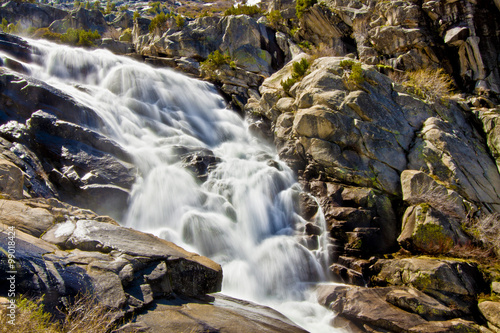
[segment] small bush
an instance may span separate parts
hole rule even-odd
[[[436,70],[428,69],[421,69],[421,70],[406,72],[402,74],[396,74],[389,76],[395,81],[403,85],[410,92],[425,100],[432,102],[446,100],[452,93],[453,82],[452,78],[441,69]]]
[[[298,43],[299,47],[303,50],[307,51],[312,49],[312,46],[310,42],[308,41],[302,41]]]
[[[95,30],[94,32],[90,31],[86,31],[82,29],[77,29],[69,28],[66,32],[60,36],[60,41],[64,43],[81,46],[95,46],[94,41],[95,41],[101,38],[100,34]]]
[[[158,28],[165,24],[167,19],[166,15],[162,12],[161,13],[156,15],[151,21],[149,26],[149,30],[150,34],[152,32],[158,27]]]
[[[302,58],[300,61],[296,62],[293,63],[292,68],[292,78],[299,79],[301,79],[306,73],[309,68],[310,64],[306,58]]]
[[[48,28],[39,28],[41,29],[37,29],[33,34],[34,39],[35,38],[40,38],[55,41],[60,41],[61,39],[61,34],[50,31]]]
[[[261,8],[257,5],[248,6],[246,5],[240,5],[236,7],[233,7],[235,6],[229,8],[224,12],[224,16],[235,15],[243,15],[241,14],[252,16],[258,15],[262,13],[262,12]]]
[[[362,85],[365,80],[363,71],[361,63],[355,61],[350,59],[345,59],[340,62],[339,66],[345,70],[346,70],[350,71],[348,78],[348,83],[355,85]]]
[[[185,20],[183,16],[179,15],[178,14],[175,18],[175,21],[178,28],[182,28],[184,26],[185,22]]]
[[[134,11],[133,18],[134,22],[135,21],[142,16],[140,14],[138,11]]]
[[[301,60],[292,64],[292,76],[285,80],[282,80],[280,83],[282,87],[287,94],[289,94],[291,87],[297,82],[301,80],[306,73],[309,68],[310,65],[306,58],[302,58]]]
[[[289,93],[291,88],[297,81],[297,80],[291,77],[290,77],[286,79],[281,81],[280,83],[282,87],[287,94]]]
[[[269,23],[272,27],[277,27],[283,20],[283,18],[280,11],[278,10],[271,10],[266,16],[267,19]]]
[[[307,9],[317,3],[317,0],[297,0],[296,5],[296,14],[297,18],[301,19],[303,15],[306,10]]]
[[[202,69],[209,71],[212,71],[217,69],[221,67],[226,64],[230,65],[231,61],[230,57],[231,56],[222,54],[219,50],[217,50],[209,54],[208,58],[204,61],[200,63]]]

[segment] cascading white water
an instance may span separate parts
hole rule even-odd
[[[102,50],[89,51],[40,41],[30,41],[39,51],[38,59],[32,64],[26,64],[33,76],[62,90],[80,102],[94,109],[104,121],[105,125],[100,131],[120,144],[132,155],[139,172],[139,177],[132,191],[130,205],[123,224],[170,240],[187,249],[209,257],[222,265],[224,274],[223,292],[232,296],[255,301],[275,307],[309,330],[320,332],[335,331],[329,326],[330,312],[318,305],[306,290],[314,283],[324,279],[321,263],[323,251],[311,252],[297,242],[297,230],[306,222],[295,213],[297,196],[300,191],[292,172],[284,163],[278,161],[274,150],[248,134],[246,122],[232,111],[226,109],[224,101],[208,83],[188,78],[171,70],[153,68],[124,57],[119,57]],[[205,151],[211,150],[219,162],[205,182],[200,182],[182,164],[180,153]]]

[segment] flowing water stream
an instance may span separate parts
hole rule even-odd
[[[310,290],[317,282],[324,280],[325,240],[321,241],[318,251],[310,251],[298,243],[298,239],[305,222],[296,212],[297,198],[301,190],[289,168],[279,161],[273,148],[259,141],[248,133],[247,124],[235,113],[225,108],[225,102],[210,83],[192,79],[168,69],[156,69],[124,57],[119,57],[103,50],[90,51],[39,41],[29,40],[38,53],[35,63],[27,64],[32,76],[62,90],[80,102],[94,109],[106,123],[99,131],[117,142],[130,153],[139,172],[139,177],[133,188],[129,207],[122,224],[143,231],[152,233],[190,250],[209,257],[223,266],[224,277],[222,292],[232,296],[254,301],[274,307],[308,330],[315,332],[336,331],[329,326],[331,313],[317,304],[315,296]],[[206,181],[201,182],[182,164],[182,156],[187,153],[212,156],[216,162]],[[325,222],[318,215],[318,223]]]

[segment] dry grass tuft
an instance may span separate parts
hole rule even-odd
[[[441,69],[434,70],[427,68],[414,71],[398,73],[400,72],[394,72],[389,75],[392,80],[401,84],[410,92],[425,100],[432,102],[448,100],[451,95],[453,90],[453,79]]]
[[[116,328],[117,324],[115,321],[116,315],[115,311],[111,310],[104,306],[97,303],[95,297],[88,295],[81,295],[76,298],[74,302],[61,311],[64,317],[62,321],[57,321],[53,315],[44,309],[43,301],[43,297],[38,299],[34,300],[21,296],[16,302],[17,307],[14,326],[8,323],[10,318],[4,315],[0,316],[0,333],[14,332],[73,333],[97,333],[108,332]]]

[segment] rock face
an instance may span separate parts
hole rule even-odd
[[[15,23],[20,21],[23,27],[34,27],[38,28],[47,27],[54,21],[64,18],[67,14],[67,12],[63,10],[55,8],[51,6],[26,2],[9,1],[3,4],[0,8],[0,20],[4,18],[10,23]]]
[[[203,17],[189,22],[180,30],[173,21],[168,21],[166,25],[153,33],[144,35],[140,30],[139,22],[135,22],[133,35],[136,48],[140,54],[156,56],[161,55],[168,57],[186,57],[196,59],[206,59],[211,52],[218,50],[224,54],[228,54],[237,66],[250,72],[256,72],[262,74],[268,74],[282,64],[282,52],[277,45],[274,35],[263,25],[246,15],[218,17]],[[277,53],[271,54],[272,49]]]
[[[447,105],[425,102],[407,92],[372,66],[362,66],[361,80],[353,81],[350,67],[353,60],[331,57],[314,60],[304,78],[291,87],[288,96],[279,83],[291,75],[291,63],[264,81],[260,89],[261,99],[251,98],[246,106],[247,113],[268,121],[281,157],[297,170],[302,177],[305,188],[320,198],[320,204],[324,212],[334,248],[348,255],[365,255],[387,252],[398,241],[402,246],[414,252],[445,253],[453,246],[469,244],[469,240],[460,227],[462,223],[479,209],[487,213],[498,213],[500,200],[497,190],[500,186],[500,177],[497,167],[489,155],[481,135],[467,120],[472,114],[453,100]],[[404,199],[409,206],[403,218],[402,234],[392,206],[400,204],[395,198]]]
[[[499,52],[498,22],[494,19],[499,13],[493,1],[424,1],[420,3],[408,0],[384,2],[378,1],[363,1],[329,0],[306,9],[299,22],[299,37],[317,45],[322,44],[330,47],[334,55],[343,55],[355,51],[363,63],[374,64],[381,63],[403,70],[444,67],[451,73],[462,87],[472,92],[490,90],[500,93],[500,79],[496,56]],[[282,16],[288,18],[295,14],[295,2],[273,1],[269,8],[282,10]]]
[[[56,199],[13,201],[4,200],[1,204],[3,210],[2,229],[14,226],[16,234],[16,256],[19,281],[19,293],[46,294],[46,304],[53,309],[61,299],[73,297],[78,293],[90,292],[97,296],[99,302],[115,310],[119,310],[122,315],[142,308],[157,298],[173,295],[196,296],[219,291],[221,287],[222,271],[219,265],[204,257],[188,252],[173,244],[150,235],[122,227],[108,217],[99,216],[92,212],[79,209],[55,200]],[[9,270],[6,256],[2,253],[2,275]],[[2,248],[7,248],[7,236],[2,232],[0,240]]]
[[[30,195],[48,197],[58,197],[73,204],[85,207],[120,218],[129,196],[129,191],[135,179],[135,170],[130,163],[130,157],[119,145],[91,129],[103,124],[101,120],[94,110],[87,108],[53,87],[41,82],[35,81],[28,76],[2,69],[0,83],[2,90],[0,98],[2,124],[0,131],[9,142],[4,143],[10,152],[6,153],[11,161],[15,164],[29,177],[26,186],[33,189]],[[23,161],[15,156],[31,156],[30,162]]]

